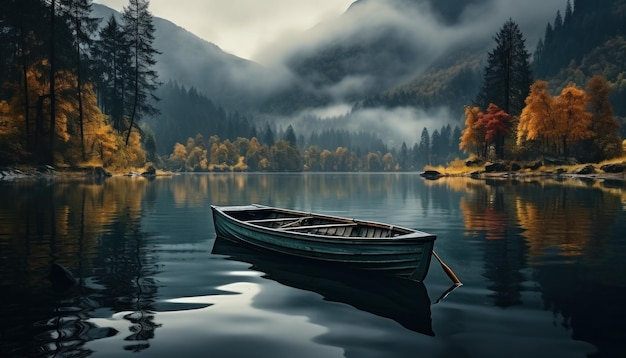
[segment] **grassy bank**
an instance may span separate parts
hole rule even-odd
[[[554,163],[554,160],[539,160],[530,162],[516,161],[498,161],[499,170],[492,170],[494,162],[482,162],[472,158],[465,160],[457,159],[451,162],[446,166],[425,166],[424,170],[429,170],[436,171],[445,176],[499,177],[517,177],[540,176],[582,176],[602,179],[603,178],[626,180],[626,171],[618,172],[614,172],[615,168],[621,166],[626,167],[626,156],[596,163],[584,163],[568,164]]]

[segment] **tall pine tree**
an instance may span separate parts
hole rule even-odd
[[[91,0],[61,0],[60,5],[62,15],[65,19],[73,37],[74,53],[74,63],[72,67],[75,69],[77,82],[76,87],[76,93],[78,104],[78,121],[80,136],[81,150],[82,158],[86,160],[84,132],[83,86],[84,78],[87,71],[85,64],[88,60],[89,55],[93,41],[92,36],[96,30],[98,25],[99,19],[91,17],[92,8]]]
[[[530,55],[525,47],[525,40],[518,26],[513,20],[509,19],[495,36],[496,47],[488,55],[488,62],[484,72],[483,85],[475,101],[483,110],[493,103],[511,115],[517,115],[521,113],[532,82],[532,75],[529,62]]]
[[[155,55],[161,53],[153,47],[155,28],[153,22],[153,17],[148,9],[149,5],[149,0],[130,0],[128,6],[124,8],[123,16],[124,22],[124,30],[129,38],[129,47],[131,51],[132,71],[132,91],[129,92],[130,96],[131,109],[129,120],[128,133],[126,137],[126,143],[127,145],[133,127],[143,114],[152,115],[157,114],[158,110],[154,106],[154,102],[159,100],[154,94],[159,85],[158,76],[153,67],[156,64]]]
[[[100,107],[103,112],[110,116],[113,128],[120,132],[125,131],[126,96],[125,95],[129,87],[128,83],[130,78],[131,60],[127,37],[123,29],[118,23],[112,14],[106,24],[99,32],[99,38],[96,42],[94,47],[95,59],[95,68]]]

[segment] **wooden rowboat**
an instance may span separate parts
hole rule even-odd
[[[429,268],[436,236],[431,234],[411,229],[380,223],[264,206],[255,204],[243,206],[211,206],[216,233],[219,237],[242,242],[264,249],[308,259],[345,265],[358,269],[382,272],[421,281],[425,278]]]

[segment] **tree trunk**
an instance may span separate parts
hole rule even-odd
[[[28,68],[26,56],[26,37],[24,33],[24,25],[23,20],[20,23],[20,35],[21,57],[22,67],[23,85],[24,105],[25,133],[25,145],[28,150],[32,150],[31,136],[30,131],[30,117],[28,89]]]
[[[135,51],[134,58],[135,62],[134,85],[134,95],[133,108],[131,113],[130,122],[127,135],[125,144],[128,146],[130,135],[134,124],[139,98],[139,45],[137,37],[139,36],[139,25],[137,21],[135,32],[135,45],[134,47]]]
[[[81,69],[80,48],[80,44],[78,41],[77,44],[76,52],[77,58],[77,95],[78,99],[79,119],[79,125],[81,145],[81,149],[82,159],[86,161],[86,155],[84,137],[84,115],[82,99],[82,82]]]
[[[49,151],[47,160],[47,164],[54,165],[54,145],[56,133],[56,110],[55,87],[55,73],[56,69],[55,58],[55,20],[56,15],[55,10],[56,4],[56,0],[51,0],[51,13],[50,36],[51,40],[50,55],[50,87],[49,91],[50,99],[50,122],[49,145]]]

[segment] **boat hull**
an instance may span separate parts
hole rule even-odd
[[[217,236],[241,242],[263,249],[312,260],[345,264],[357,269],[378,271],[422,281],[428,272],[434,243],[436,236],[413,230],[405,229],[406,234],[384,238],[360,237],[342,237],[296,232],[266,227],[235,218],[231,213],[235,212],[273,209],[262,206],[252,206],[226,207],[212,206],[213,218]],[[386,224],[361,221],[353,221],[362,226],[382,227]],[[292,213],[296,215],[314,215],[301,212],[279,209],[283,212]],[[350,220],[342,218],[324,216],[322,217],[340,220]]]

